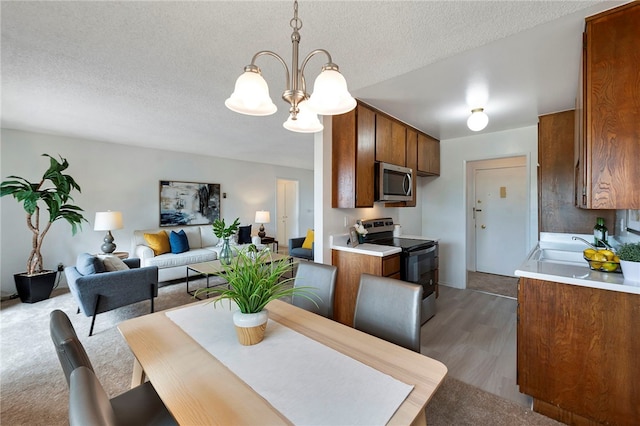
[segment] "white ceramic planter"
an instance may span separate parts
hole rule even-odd
[[[622,270],[623,275],[626,281],[627,280],[636,282],[640,282],[640,262],[634,262],[622,260],[620,262]]]
[[[233,319],[238,340],[241,344],[247,346],[257,344],[263,340],[268,320],[268,311],[265,309],[258,313],[246,314],[239,311],[234,312]]]

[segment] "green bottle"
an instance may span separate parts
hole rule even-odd
[[[593,230],[594,234],[594,245],[597,247],[606,247],[601,241],[607,242],[608,235],[608,231],[604,223],[604,218],[598,217]]]

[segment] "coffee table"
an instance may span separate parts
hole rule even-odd
[[[190,272],[194,273],[190,276],[200,276],[204,275],[206,278],[206,288],[209,288],[227,284],[228,283],[219,283],[212,286],[210,284],[210,277],[224,275],[225,270],[224,267],[219,259],[210,261],[187,265],[186,286],[187,293],[202,301],[199,297],[195,296],[197,290],[189,290],[189,284]],[[263,263],[270,263],[274,261],[288,260],[292,264],[294,258],[288,255],[274,253]],[[207,298],[210,296],[207,292]]]

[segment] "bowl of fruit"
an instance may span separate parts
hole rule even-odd
[[[621,273],[620,260],[616,254],[612,251],[607,249],[598,249],[588,248],[583,251],[584,259],[588,262],[591,269],[606,272],[614,272]]]

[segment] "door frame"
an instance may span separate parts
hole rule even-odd
[[[523,154],[516,154],[506,157],[498,157],[465,161],[466,182],[465,199],[464,203],[466,224],[466,271],[476,271],[476,251],[475,222],[473,216],[473,208],[475,205],[475,171],[479,169],[491,169],[525,165],[526,170],[527,180],[526,188],[527,200],[526,216],[525,218],[526,226],[526,247],[531,247],[532,242],[531,238],[532,230],[532,202],[531,198],[532,194],[531,177],[531,159],[529,153]],[[464,288],[467,288],[467,275],[465,272],[464,277]]]

